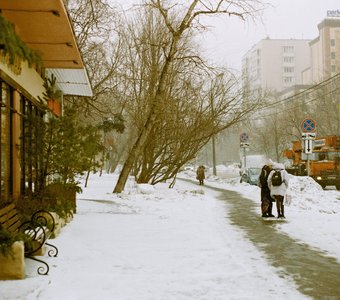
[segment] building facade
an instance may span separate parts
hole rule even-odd
[[[304,84],[313,84],[321,82],[340,73],[340,17],[336,18],[332,18],[324,19],[319,25],[318,23],[319,36],[310,42],[310,62],[309,66],[302,74]]]
[[[299,39],[271,39],[267,38],[262,40],[252,47],[242,58],[242,73],[244,86],[251,90],[258,89],[276,92],[280,92],[283,90],[292,86],[302,84],[302,71],[308,67],[310,62],[309,40]]]
[[[92,96],[92,90],[67,11],[63,0],[38,1],[34,0],[0,0],[0,23],[1,27],[0,44],[0,121],[1,125],[0,140],[0,171],[1,179],[0,202],[14,201],[38,188],[39,184],[39,176],[42,151],[40,151],[41,125],[46,115],[56,113],[55,106],[51,108],[49,100],[44,99],[45,79],[53,74],[56,79],[56,88],[64,95]],[[38,64],[34,57],[33,53],[38,53],[40,58]]]

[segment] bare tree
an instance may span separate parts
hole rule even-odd
[[[197,154],[209,141],[215,135],[241,121],[249,112],[254,110],[261,105],[260,101],[254,101],[246,105],[242,100],[243,93],[238,87],[238,80],[229,74],[225,75],[220,73],[216,77],[210,78],[201,76],[201,80],[198,85],[187,86],[178,90],[186,92],[180,94],[180,97],[175,99],[167,99],[167,105],[162,106],[164,112],[153,129],[152,138],[149,138],[147,144],[141,157],[141,172],[137,182],[147,182],[156,183],[175,176],[182,166],[194,158]]]
[[[304,119],[311,118],[315,120],[317,125],[317,136],[334,135],[338,133],[340,128],[339,119],[339,112],[340,76],[338,75],[325,81],[311,86],[305,90],[297,92],[293,95],[285,99],[276,99],[275,95],[270,96],[275,98],[267,102],[267,108],[260,112],[256,121],[252,119],[248,128],[253,128],[252,133],[255,137],[257,141],[257,148],[260,152],[265,153],[270,157],[281,159],[283,155],[283,150],[292,147],[292,141],[302,140],[302,130],[301,125]],[[262,126],[256,126],[258,122]]]
[[[173,65],[176,60],[181,60],[183,64],[192,61],[192,56],[188,58],[184,57],[180,51],[182,42],[196,30],[202,27],[199,20],[205,16],[214,15],[236,16],[244,20],[248,17],[252,17],[258,10],[259,5],[261,5],[261,1],[227,1],[223,0],[217,1],[205,1],[193,0],[187,6],[174,3],[170,1],[151,0],[145,3],[145,7],[152,11],[156,15],[160,14],[163,23],[166,27],[170,38],[163,46],[162,60],[158,64],[159,75],[154,79],[154,92],[148,95],[148,109],[146,113],[146,119],[132,148],[125,162],[114,191],[119,193],[123,190],[129,174],[140,152],[145,145],[152,131],[157,120],[157,111],[166,97],[167,86],[169,77]],[[199,61],[199,58],[194,61]]]
[[[122,110],[113,104],[114,100],[119,97],[117,89],[116,75],[120,67],[119,63],[121,55],[120,39],[115,39],[117,22],[118,16],[115,9],[109,5],[108,0],[68,0],[68,8],[74,27],[77,39],[93,90],[93,97],[65,97],[66,104],[71,104],[86,116],[97,117],[100,119],[104,116],[109,116],[113,113],[118,113]]]

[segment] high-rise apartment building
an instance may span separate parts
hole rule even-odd
[[[302,74],[304,84],[314,84],[325,80],[339,73],[340,73],[340,18],[329,18],[323,20],[318,26],[319,32],[319,36],[310,42],[310,62],[309,66]]]
[[[259,89],[270,91],[280,92],[285,89],[293,86],[302,84],[302,71],[309,67],[310,61],[309,40],[303,39],[272,39],[268,38],[262,40],[252,47],[242,58],[242,73],[245,87],[248,87],[250,90]]]

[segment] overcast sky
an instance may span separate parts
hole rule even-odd
[[[218,18],[210,19],[210,25],[214,27],[204,37],[204,42],[205,54],[212,58],[215,62],[240,71],[242,56],[255,44],[268,36],[273,39],[315,39],[318,35],[318,30],[317,26],[321,21],[327,17],[327,11],[332,10],[340,10],[340,0],[265,0],[263,1],[271,4],[263,14],[262,21],[252,22],[243,22],[235,17],[226,19]],[[138,0],[110,0],[117,3],[138,3]]]

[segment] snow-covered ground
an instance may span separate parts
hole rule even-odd
[[[174,189],[168,189],[168,183],[152,186],[144,184],[138,185],[130,178],[123,193],[111,194],[117,179],[117,174],[91,175],[88,187],[83,189],[83,193],[78,195],[77,213],[71,223],[64,227],[60,235],[53,241],[59,247],[59,256],[55,258],[44,257],[51,268],[48,276],[40,276],[36,274],[37,263],[27,260],[27,278],[19,281],[0,281],[0,299],[82,300],[93,299],[104,300],[108,299],[121,300],[204,300],[251,299],[309,299],[298,292],[294,282],[281,274],[267,262],[265,255],[246,239],[243,231],[232,225],[226,217],[228,208],[225,202],[217,199],[217,193],[206,186],[212,186],[236,191],[257,203],[260,215],[260,191],[258,187],[238,182],[236,169],[219,167],[218,173],[223,173],[225,179],[209,176],[204,187],[177,179]],[[340,261],[339,233],[340,193],[336,191],[324,191],[310,179],[305,177],[291,177],[289,193],[290,205],[286,204],[287,223],[277,224],[278,228],[294,238],[326,252]],[[186,171],[178,176],[194,180],[195,174],[191,171]]]
[[[312,178],[303,176],[299,177],[290,175],[289,186],[285,203],[285,214],[289,222],[278,225],[280,229],[288,234],[292,237],[321,250],[336,258],[340,263],[340,236],[339,232],[340,202],[340,192],[336,190],[323,190]],[[218,177],[208,176],[207,184],[216,187],[222,187],[226,189],[236,191],[259,204],[258,212],[260,213],[260,190],[257,186],[253,186],[246,183],[239,183],[239,178],[234,176],[238,175],[238,170],[232,166],[229,167],[219,166],[217,175],[224,174],[224,177],[231,177],[231,179],[221,179]],[[273,210],[274,214],[277,215],[274,203]],[[187,176],[192,177],[193,173]]]

